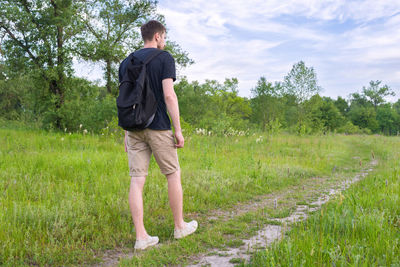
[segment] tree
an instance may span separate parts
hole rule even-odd
[[[303,61],[301,61],[295,64],[294,64],[290,72],[284,78],[283,87],[286,91],[286,93],[295,95],[299,103],[301,103],[321,91],[321,87],[317,84],[317,76],[315,72],[313,67],[307,67]]]
[[[313,131],[333,131],[343,125],[344,119],[343,117],[331,99],[326,97],[321,98],[317,93],[305,102],[305,106],[307,122]]]
[[[120,62],[126,55],[126,50],[131,47],[138,48],[140,44],[140,34],[136,29],[155,13],[157,1],[145,1],[141,0],[137,1],[113,0],[89,0],[85,6],[85,14],[82,18],[86,29],[78,39],[78,44],[74,52],[86,60],[104,63],[104,77],[108,93],[112,93],[116,94],[117,87],[115,82],[116,72],[116,68],[115,64]]]
[[[14,70],[14,75],[19,75],[25,71],[34,72],[38,73],[39,77],[45,82],[51,95],[55,110],[60,109],[64,102],[65,88],[65,81],[67,76],[71,73],[73,37],[77,35],[82,29],[78,18],[81,13],[83,1],[61,0],[47,0],[43,1],[37,0],[32,1],[22,0],[0,0],[0,33],[5,35],[5,40],[2,44],[2,51],[4,51],[6,63]],[[60,119],[57,115],[53,118],[56,126],[60,127]]]
[[[389,135],[396,134],[399,129],[400,128],[398,124],[400,115],[396,112],[394,108],[392,108],[391,104],[387,103],[389,104],[383,104],[378,107],[376,117],[379,124],[380,131],[384,134]]]
[[[371,130],[373,132],[377,131],[379,129],[379,125],[377,120],[376,119],[376,112],[374,108],[372,107],[358,105],[354,105],[350,107],[350,109],[348,115],[353,124],[358,126],[361,128],[367,128]]]
[[[104,63],[104,77],[108,93],[117,95],[117,74],[118,64],[126,57],[129,52],[139,49],[142,45],[142,41],[139,28],[143,24],[148,20],[152,18],[163,21],[163,17],[156,14],[157,1],[145,0],[137,0],[133,1],[125,0],[89,0],[85,7],[85,15],[83,19],[86,30],[80,37],[75,52],[86,60]],[[167,41],[166,50],[171,52],[178,64],[184,65],[192,63],[187,54],[175,42]]]
[[[398,99],[397,102],[396,101],[393,105],[393,109],[400,115],[400,99]]]
[[[354,106],[372,107],[373,106],[371,102],[369,101],[368,100],[364,94],[357,93],[353,93],[351,94],[350,95],[350,109]]]
[[[282,104],[278,97],[281,92],[281,88],[279,83],[276,83],[275,86],[270,82],[267,81],[265,77],[261,77],[258,81],[256,86],[251,90],[253,97],[251,100],[251,105],[253,112],[252,121],[262,126],[262,130],[266,130],[268,126],[271,122],[277,120],[275,119],[281,120],[282,116],[281,108]]]
[[[339,96],[338,96],[336,101],[334,101],[334,104],[343,116],[346,116],[349,108],[349,106],[346,100],[343,98]]]
[[[384,97],[389,96],[389,95],[394,96],[395,94],[388,85],[384,85],[380,87],[381,81],[377,80],[378,81],[370,81],[369,86],[368,88],[364,87],[363,86],[362,92],[365,97],[372,103],[375,109],[377,109],[378,105],[382,104],[385,102]]]
[[[367,128],[374,132],[380,130],[388,135],[394,131],[393,123],[397,120],[397,117],[385,106],[380,109],[378,108],[385,103],[384,97],[395,94],[388,85],[380,86],[381,81],[370,81],[369,87],[363,87],[362,93],[355,93],[351,94],[350,105],[348,113],[348,117],[353,123],[361,128]]]
[[[290,72],[284,77],[284,81],[282,85],[286,95],[291,95],[295,96],[297,106],[295,107],[296,111],[297,123],[296,124],[297,131],[303,131],[305,126],[304,125],[306,117],[306,113],[304,105],[304,102],[314,95],[321,91],[321,87],[317,84],[317,76],[315,72],[313,67],[307,67],[303,61],[301,61],[295,64],[294,64]]]

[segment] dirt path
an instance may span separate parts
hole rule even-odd
[[[340,181],[317,177],[308,179],[300,185],[293,186],[286,188],[282,191],[256,197],[252,202],[246,203],[240,203],[228,210],[216,210],[210,211],[207,215],[208,220],[213,220],[225,221],[249,212],[267,208],[276,209],[278,205],[282,205],[292,208],[293,212],[288,216],[283,218],[270,218],[271,221],[275,221],[281,225],[269,224],[257,232],[256,235],[243,241],[243,246],[236,248],[226,248],[224,251],[215,249],[206,254],[194,256],[190,261],[195,264],[188,266],[234,266],[234,262],[243,261],[248,262],[251,254],[254,250],[267,247],[274,241],[281,238],[285,232],[289,229],[291,223],[300,221],[306,219],[308,213],[317,210],[324,204],[334,195],[346,189],[352,184],[364,178],[373,168],[377,164],[377,160],[373,160],[352,178],[344,181]],[[101,257],[102,262],[92,266],[117,266],[121,258],[127,259],[132,258],[135,254],[132,249],[122,248],[106,251]],[[293,194],[300,194],[302,201],[306,205],[297,205],[299,199],[293,196]],[[198,218],[205,215],[191,214],[186,215],[191,218]]]
[[[376,159],[371,161],[371,162],[351,179],[344,181],[329,188],[326,193],[320,195],[317,200],[311,202],[307,205],[295,205],[295,211],[290,216],[278,219],[274,218],[271,218],[272,221],[276,221],[281,223],[281,225],[268,224],[262,229],[257,232],[257,234],[249,239],[243,240],[243,246],[236,248],[228,248],[225,250],[214,250],[205,255],[200,255],[192,260],[198,263],[189,266],[191,267],[210,266],[234,266],[234,262],[248,262],[250,259],[251,253],[257,249],[264,248],[270,245],[274,241],[282,238],[285,232],[290,228],[290,224],[296,222],[304,220],[308,217],[308,212],[312,212],[320,209],[322,205],[329,201],[330,198],[336,194],[345,190],[352,184],[364,178],[373,168],[377,163]],[[265,201],[270,204],[270,201]]]

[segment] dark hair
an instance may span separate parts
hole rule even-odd
[[[151,20],[141,26],[141,34],[144,41],[151,41],[156,33],[160,33],[161,34],[167,31],[163,24],[155,20]]]

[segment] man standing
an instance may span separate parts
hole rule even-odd
[[[182,238],[196,231],[198,224],[194,220],[188,223],[183,221],[183,196],[178,158],[177,148],[183,148],[184,142],[180,122],[178,101],[174,90],[173,83],[176,79],[175,64],[173,57],[166,50],[154,57],[147,66],[149,81],[157,101],[157,110],[151,124],[144,130],[126,131],[126,142],[131,180],[129,196],[130,208],[136,232],[136,238],[135,249],[143,249],[157,244],[159,240],[157,236],[149,236],[143,224],[143,199],[142,194],[148,170],[151,154],[153,153],[162,173],[166,176],[168,183],[168,193],[170,205],[173,214],[175,227],[174,232],[174,238]],[[141,26],[141,33],[145,47],[135,52],[134,56],[144,61],[148,57],[158,49],[164,50],[166,29],[160,22],[152,20]],[[129,61],[126,59],[121,63],[119,71],[120,79]],[[167,111],[171,118],[176,133],[171,132],[171,126]]]

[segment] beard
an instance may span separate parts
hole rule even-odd
[[[157,48],[163,50],[165,46],[165,44],[159,43],[157,43]]]

